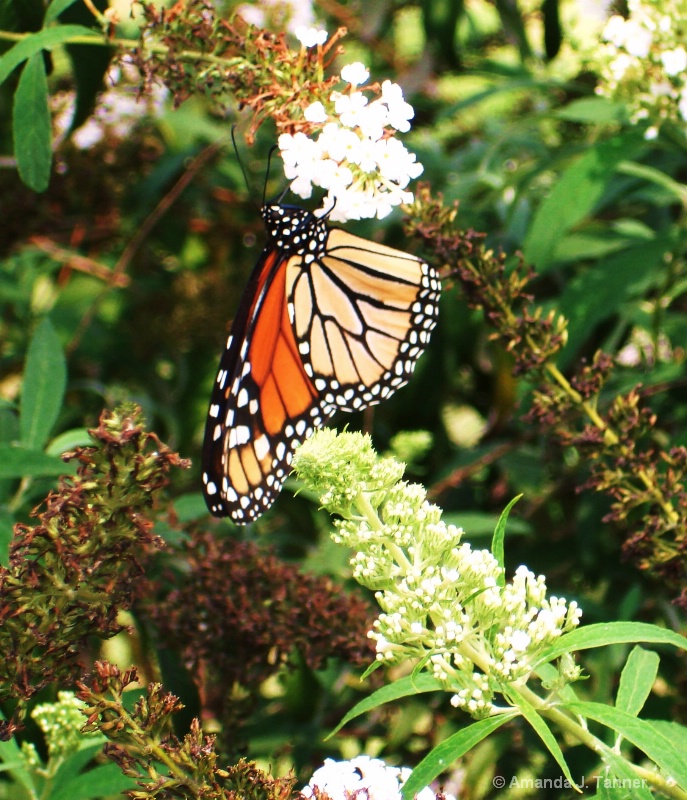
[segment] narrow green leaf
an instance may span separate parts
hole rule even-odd
[[[63,461],[58,457],[50,456],[41,451],[29,449],[25,447],[0,444],[0,478],[10,478],[15,479],[24,477],[55,476],[70,474],[74,473],[75,467]]]
[[[675,722],[664,720],[648,720],[647,722],[657,731],[666,738],[672,741],[676,750],[683,753],[687,753],[687,727]]]
[[[46,26],[50,23],[55,21],[59,15],[73,4],[77,0],[52,0],[46,11],[44,21],[44,26]]]
[[[525,259],[534,264],[540,274],[553,264],[553,255],[561,237],[588,215],[599,202],[620,162],[635,154],[645,143],[642,137],[634,130],[627,134],[603,141],[589,149],[572,164],[561,176],[549,195],[541,204],[535,216],[525,241],[524,248]]]
[[[481,741],[517,715],[515,711],[505,713],[479,721],[459,731],[448,738],[430,752],[414,769],[402,789],[403,800],[410,800],[433,780],[458,759]]]
[[[50,795],[50,800],[91,800],[95,798],[118,796],[121,792],[136,788],[137,784],[134,779],[123,774],[120,768],[115,764],[107,764],[93,768],[77,776],[66,784],[57,785]]]
[[[512,508],[522,496],[522,493],[513,498],[508,504],[502,512],[500,516],[494,532],[491,548],[492,555],[495,557],[499,565],[505,570],[505,550],[504,545],[506,528],[509,514]],[[499,586],[505,586],[505,574],[502,574],[499,580]]]
[[[412,696],[425,692],[445,690],[445,686],[432,676],[427,674],[416,676],[407,676],[379,689],[365,699],[354,706],[344,717],[334,730],[329,734],[327,739],[334,735],[351,720],[375,708],[403,697]]]
[[[12,514],[6,509],[0,507],[0,566],[9,566],[9,547],[13,536],[14,518]]]
[[[687,649],[687,638],[672,631],[647,623],[621,621],[586,625],[560,637],[556,643],[542,653],[539,663],[545,663],[559,657],[564,653],[616,644],[628,643],[633,645],[639,642],[670,645],[683,650]]]
[[[599,703],[587,702],[576,702],[561,706],[572,712],[596,721],[610,728],[620,734],[629,742],[646,754],[659,768],[676,781],[683,790],[687,790],[687,761],[682,753],[676,750],[674,743],[651,724],[617,708]]]
[[[573,101],[554,113],[557,118],[596,125],[606,123],[613,123],[621,121],[627,116],[627,111],[625,106],[602,97],[585,97]]]
[[[52,160],[51,118],[48,103],[48,87],[43,56],[40,52],[31,56],[27,61],[22,71],[15,94],[13,112],[13,133],[14,151],[20,177],[27,186],[38,193],[46,190],[49,184]]]
[[[575,787],[576,785],[559,744],[545,721],[532,705],[513,687],[510,686],[508,694],[523,716],[537,734],[556,761],[561,769],[565,778],[569,782],[571,787]]]
[[[58,456],[76,447],[91,446],[93,443],[87,428],[75,428],[66,431],[60,434],[51,441],[45,450],[46,454],[53,456]]]
[[[12,778],[18,783],[25,787],[28,797],[38,797],[38,789],[35,785],[32,776],[26,768],[26,763],[22,755],[16,739],[12,738],[7,741],[0,741],[0,761],[6,767],[11,764]],[[5,720],[4,715],[0,711],[0,720]]]
[[[600,754],[609,771],[603,774],[594,775],[596,785],[597,797],[608,798],[618,798],[624,800],[654,800],[654,796],[647,781],[639,778],[625,758],[608,749]]]
[[[616,703],[617,708],[637,716],[643,707],[656,679],[660,658],[655,652],[645,650],[639,646],[634,646],[621,673]]]
[[[17,66],[43,49],[50,50],[56,46],[72,38],[77,37],[89,36],[96,42],[102,42],[102,38],[91,29],[80,25],[61,25],[56,27],[46,28],[27,36],[14,45],[0,57],[0,84],[4,82]]]
[[[660,170],[650,166],[629,161],[623,161],[618,166],[618,171],[622,174],[638,177],[646,181],[660,186],[668,191],[676,197],[682,204],[687,204],[687,186],[676,181]]]
[[[652,285],[664,281],[663,272],[660,267],[665,255],[675,246],[674,237],[666,236],[654,241],[636,243],[621,252],[608,256],[589,269],[583,270],[566,287],[558,300],[558,308],[568,321],[568,343],[558,362],[559,368],[565,368],[577,355],[580,348],[594,330],[594,326],[614,315],[629,298],[639,295]]]
[[[66,385],[66,362],[62,346],[50,320],[46,317],[38,326],[29,345],[23,381],[20,406],[20,442],[28,448],[37,449],[43,447],[52,429],[60,411]]]

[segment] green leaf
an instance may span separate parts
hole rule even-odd
[[[648,182],[653,183],[665,189],[683,204],[687,204],[687,186],[677,182],[660,170],[650,166],[629,161],[623,161],[618,166],[618,173],[640,178]]]
[[[635,646],[631,652],[621,674],[617,696],[616,705],[619,709],[637,716],[643,707],[656,679],[660,658],[655,652],[645,650],[639,646]]]
[[[501,514],[495,529],[492,541],[491,550],[492,554],[496,559],[499,565],[505,570],[505,553],[504,544],[506,528],[509,514],[514,505],[518,502],[522,495],[518,495],[510,501]],[[503,587],[506,581],[505,574],[502,574],[499,580],[499,585]]]
[[[57,784],[50,796],[50,800],[90,800],[104,796],[111,797],[127,790],[136,788],[137,783],[134,779],[124,775],[119,767],[115,764],[105,764],[84,772],[65,784]]]
[[[9,566],[9,547],[13,536],[14,518],[12,514],[7,509],[0,507],[0,566]]]
[[[616,136],[591,147],[563,173],[547,198],[541,203],[534,218],[524,244],[524,255],[526,260],[534,265],[540,274],[552,265],[554,252],[562,236],[591,213],[603,195],[619,163],[627,160],[628,155],[633,155],[646,144],[641,136],[634,130],[622,136]]]
[[[406,676],[376,691],[368,697],[354,706],[344,717],[334,730],[329,734],[327,739],[334,735],[351,720],[380,706],[401,698],[427,692],[445,690],[445,686],[432,676],[427,674],[415,676]]]
[[[479,721],[457,732],[445,740],[431,751],[414,769],[402,789],[402,795],[405,800],[410,800],[440,774],[447,769],[459,758],[508,721],[517,715],[515,711],[505,713]]]
[[[99,92],[104,89],[104,78],[115,51],[112,47],[96,47],[80,44],[67,44],[65,48],[69,57],[76,90],[76,102],[70,128],[70,132],[81,126],[93,112]],[[60,16],[60,22],[64,24],[79,24],[89,26],[97,25],[92,13],[83,3],[79,2],[64,9]],[[92,0],[98,11],[102,12],[108,7],[108,0]]]
[[[638,244],[604,259],[588,269],[581,271],[562,293],[558,302],[559,311],[568,321],[568,343],[559,360],[558,366],[563,369],[575,358],[580,348],[592,333],[596,324],[614,315],[629,298],[640,294],[651,285],[664,280],[663,272],[660,267],[666,253],[672,249],[674,242],[670,236],[656,240]]]
[[[17,66],[39,52],[44,49],[49,50],[72,38],[86,36],[92,38],[94,42],[102,42],[102,36],[95,34],[92,29],[79,25],[62,25],[55,27],[45,28],[24,38],[13,46],[0,57],[0,84],[4,82]]]
[[[36,53],[28,59],[20,77],[14,99],[13,116],[13,131],[14,151],[20,177],[27,186],[38,193],[44,191],[49,185],[52,160],[51,118],[48,103],[48,87],[44,61],[42,53]]]
[[[66,362],[62,346],[50,320],[46,317],[38,326],[29,345],[23,381],[20,406],[20,442],[31,450],[41,448],[46,442],[60,411],[66,385]]]
[[[626,643],[634,644],[638,642],[671,645],[683,650],[687,649],[687,638],[669,630],[647,623],[622,621],[595,624],[584,626],[560,637],[557,642],[542,653],[539,663],[545,663],[559,657],[564,653],[610,645]]]
[[[508,691],[509,698],[521,713],[540,738],[558,764],[571,787],[575,787],[576,785],[558,742],[545,721],[536,710],[512,685]]]
[[[647,781],[640,778],[624,757],[609,749],[603,750],[600,754],[604,762],[609,769],[608,773],[594,776],[598,797],[616,798],[626,800],[630,797],[634,800],[653,800],[654,796]]]
[[[57,17],[64,11],[76,2],[78,0],[53,0],[48,7],[45,14],[44,23],[45,26],[52,22],[56,21]]]
[[[676,781],[683,790],[687,790],[687,761],[682,753],[676,750],[674,742],[667,737],[650,723],[639,719],[633,715],[608,705],[590,702],[575,702],[561,706],[574,713],[596,721],[610,728],[620,734],[629,742],[646,754],[659,768]]]
[[[563,108],[556,111],[555,117],[575,122],[594,124],[613,123],[622,121],[627,115],[625,106],[602,97],[586,97],[572,101]]]
[[[93,441],[89,433],[87,428],[75,428],[66,431],[60,434],[52,440],[45,450],[46,454],[53,456],[58,456],[76,447],[93,446]]]
[[[22,757],[20,749],[15,738],[12,738],[7,741],[0,741],[0,760],[5,768],[10,767],[12,778],[26,789],[27,796],[33,798],[39,796],[38,789],[35,785],[33,778],[25,766],[25,761]],[[5,720],[4,715],[0,711],[0,720]]]
[[[687,727],[675,722],[664,720],[648,720],[647,723],[651,725],[654,729],[666,738],[670,739],[674,743],[675,749],[683,753],[687,753]]]
[[[15,479],[24,477],[55,476],[70,474],[74,473],[75,467],[54,456],[50,456],[41,451],[31,449],[21,446],[14,446],[0,443],[0,478],[10,478]]]

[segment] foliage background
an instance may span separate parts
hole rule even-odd
[[[246,530],[207,517],[199,490],[199,455],[208,398],[229,323],[263,240],[259,205],[274,130],[266,123],[251,148],[238,144],[251,187],[247,189],[234,151],[212,146],[234,124],[246,128],[246,116],[233,107],[221,116],[203,96],[140,118],[124,137],[107,125],[104,138],[85,151],[66,136],[56,149],[49,188],[39,194],[26,188],[12,167],[9,113],[17,78],[13,75],[0,88],[0,205],[0,442],[21,441],[52,456],[87,439],[84,429],[95,426],[101,410],[127,398],[142,405],[149,428],[194,465],[173,478],[170,517],[159,516],[156,529],[168,542],[174,568],[184,572],[183,542],[202,533],[227,542],[254,539],[302,569],[346,581],[346,558],[327,539],[328,519],[289,485],[270,513]],[[659,419],[647,436],[661,450],[685,444],[685,347],[684,196],[675,191],[687,169],[684,131],[668,126],[653,140],[644,139],[642,126],[629,125],[622,106],[594,95],[595,76],[582,51],[593,53],[602,21],[593,18],[600,4],[576,2],[338,2],[327,0],[314,7],[330,31],[345,23],[349,31],[341,64],[360,59],[377,79],[398,79],[417,114],[406,143],[426,168],[423,177],[448,203],[459,201],[458,226],[485,233],[488,246],[505,251],[510,270],[520,250],[537,271],[529,288],[544,311],[555,309],[568,319],[568,340],[556,363],[568,375],[601,348],[616,359],[599,406],[641,383],[643,402]],[[439,325],[410,385],[374,411],[337,418],[336,424],[369,429],[381,451],[399,430],[429,430],[433,448],[409,469],[475,544],[491,534],[501,509],[515,494],[524,494],[511,519],[507,558],[511,569],[522,563],[546,575],[550,590],[580,602],[586,622],[635,619],[682,627],[674,589],[622,558],[623,524],[605,522],[612,500],[588,487],[588,459],[525,416],[532,403],[530,376],[513,377],[511,355],[490,339],[490,320],[467,304],[458,282],[448,275]],[[323,738],[367,687],[357,680],[363,669],[333,659],[315,669],[294,653],[290,667],[263,683],[242,725],[241,742],[222,740],[229,755],[236,747],[282,773],[292,767],[304,781],[325,757],[365,752],[408,765],[464,722],[447,706],[421,699],[378,712],[332,741]],[[219,685],[195,687],[176,642],[156,637],[150,615],[140,614],[133,631],[107,643],[107,656],[125,665],[133,662],[181,696],[193,714]],[[527,731],[515,724],[477,746],[460,767],[461,797],[494,797],[490,781],[495,772],[547,775],[553,769]],[[53,420],[29,443],[20,427],[24,366],[33,336],[48,316],[57,338],[42,339],[45,394],[62,400]],[[53,97],[78,85],[80,118],[87,119],[108,60],[100,48],[53,49],[48,80]],[[5,564],[13,522],[24,521],[56,481],[50,469],[22,478],[8,467],[0,475],[0,543]],[[684,666],[668,654],[647,708],[647,716],[684,718]],[[623,654],[620,648],[589,655],[587,695],[600,702],[610,699]],[[40,27],[44,8],[36,2],[0,4],[0,28],[24,32]],[[350,227],[358,234],[410,249],[417,246],[403,236],[400,214]],[[206,721],[222,733],[242,706],[234,693],[230,711]],[[589,753],[569,753],[574,775],[592,768]],[[118,4],[126,36],[136,37],[127,2]],[[283,184],[274,165],[267,180],[267,196],[277,195]],[[72,7],[70,21],[93,24],[86,8]],[[67,376],[60,377],[60,350],[66,353]],[[150,578],[163,569],[150,563]],[[164,591],[158,616],[166,615]],[[231,619],[223,635],[232,641]]]

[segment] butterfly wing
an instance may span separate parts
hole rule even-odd
[[[326,243],[307,259],[291,259],[286,272],[286,289],[290,316],[293,321],[295,336],[304,367],[323,403],[349,411],[358,410],[379,402],[407,383],[417,360],[424,350],[437,319],[440,284],[437,274],[429,265],[414,256],[358,237],[339,229],[328,229]]]
[[[285,280],[289,262],[293,257],[274,247],[267,247],[260,258],[242,298],[213,389],[205,433],[203,453],[203,492],[209,509],[215,516],[230,516],[237,524],[246,524],[262,514],[275,500],[287,474],[294,447],[335,412],[333,408],[321,403],[319,395],[304,370],[288,314],[285,292]]]

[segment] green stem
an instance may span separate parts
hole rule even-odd
[[[164,55],[168,53],[170,48],[163,44],[132,39],[112,38],[94,32],[93,36],[89,35],[73,36],[66,40],[61,44],[79,44],[114,47],[127,50],[136,49],[141,49],[145,52],[155,53]],[[178,59],[197,62],[203,61],[213,64],[221,64],[227,67],[235,66],[245,62],[243,56],[228,58],[200,51],[190,50],[182,50],[175,54]],[[0,30],[0,40],[12,41],[17,42],[32,36],[34,32],[20,33]]]

